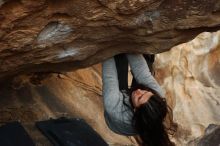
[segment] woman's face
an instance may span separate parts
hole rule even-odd
[[[147,102],[153,94],[151,91],[144,90],[140,89],[136,89],[138,90],[133,91],[131,97],[132,102],[134,107],[136,108],[143,104]]]

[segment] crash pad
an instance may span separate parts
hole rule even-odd
[[[36,122],[36,125],[49,140],[56,146],[108,146],[108,145],[102,138],[92,127],[87,124],[85,120],[77,118],[73,118],[69,119],[65,118],[61,118],[57,119],[51,119],[46,121],[42,121]]]
[[[21,124],[22,123],[16,122],[10,122],[0,127],[0,146],[35,146],[34,142],[32,140]]]

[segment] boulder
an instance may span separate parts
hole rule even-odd
[[[220,144],[220,127],[219,125],[211,124],[205,129],[205,134],[202,136],[194,140],[189,143],[189,146],[196,146],[194,145],[199,146],[219,146]]]
[[[68,71],[92,65],[121,52],[144,53],[158,53],[166,51],[172,47],[183,42],[190,40],[203,31],[217,31],[220,27],[220,0],[199,0],[195,1],[187,0],[119,0],[76,0],[72,1],[64,0],[0,0],[0,80],[20,73],[35,72],[59,72]]]

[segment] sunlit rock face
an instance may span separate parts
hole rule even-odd
[[[220,0],[137,0],[49,0],[0,0],[0,80],[7,77],[23,72],[49,72],[66,71],[92,65],[118,53],[124,52],[155,53],[163,52],[178,44],[190,40],[202,31],[215,31],[219,29],[220,19]]]
[[[206,33],[201,34],[193,40],[187,43],[182,44],[176,47],[172,48],[169,52],[158,54],[155,65],[156,71],[156,75],[157,79],[165,90],[169,102],[173,109],[174,115],[174,120],[178,123],[179,127],[178,131],[175,137],[177,144],[185,146],[190,141],[204,134],[205,128],[210,124],[220,124],[220,40],[220,32],[212,33]]]

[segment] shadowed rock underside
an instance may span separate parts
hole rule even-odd
[[[183,42],[190,40],[203,31],[215,31],[219,29],[220,19],[220,0],[124,0],[119,1],[115,0],[76,0],[72,1],[66,0],[0,0],[0,79],[21,73],[32,72],[59,72],[72,70],[92,65],[121,52],[154,53],[158,53],[166,51],[172,47]]]

